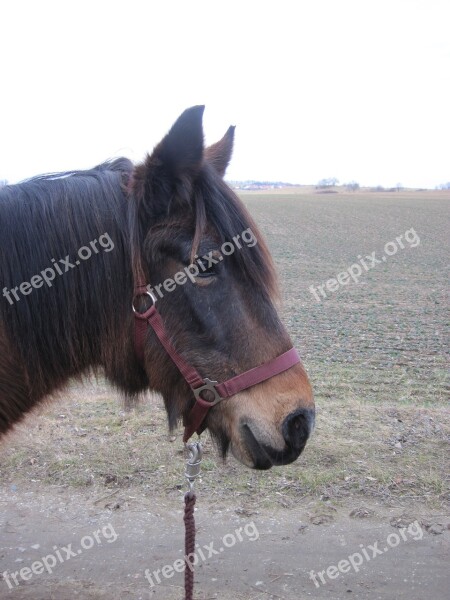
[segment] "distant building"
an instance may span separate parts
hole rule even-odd
[[[250,180],[245,181],[230,181],[226,182],[234,189],[239,190],[258,190],[279,189],[287,187],[292,187],[299,184],[295,184],[283,182],[257,181]]]

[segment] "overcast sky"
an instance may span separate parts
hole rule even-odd
[[[342,183],[353,179],[364,185],[396,185],[431,187],[450,180],[450,2],[446,0],[383,0],[169,1],[19,1],[0,4],[0,178],[15,181],[38,173],[89,167],[113,156],[124,155],[138,161],[155,145],[186,106],[206,104],[204,123],[207,144],[216,141],[232,123],[237,126],[235,153],[227,178],[277,180],[307,184],[326,177],[337,177]]]

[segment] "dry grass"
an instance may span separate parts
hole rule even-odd
[[[319,407],[316,432],[299,461],[292,465],[262,473],[250,471],[231,458],[224,465],[206,437],[201,488],[204,499],[212,504],[233,502],[246,511],[279,504],[288,508],[304,497],[354,503],[357,497],[371,498],[385,504],[414,501],[424,503],[430,508],[438,508],[446,501],[446,439],[449,433],[449,414],[442,408],[416,408],[410,405],[392,407],[386,404],[372,405],[348,396],[337,402],[318,397]],[[183,456],[180,432],[173,436],[168,435],[164,409],[158,397],[149,397],[145,406],[125,413],[113,392],[104,385],[73,388],[66,400],[48,406],[19,426],[2,449],[1,483],[17,484],[24,481],[64,487],[139,488],[143,492],[156,493],[168,501],[178,499],[184,489],[183,474]]]

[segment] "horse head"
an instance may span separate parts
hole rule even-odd
[[[242,202],[223,180],[233,149],[234,127],[230,127],[223,138],[205,149],[202,124],[203,107],[197,106],[185,111],[149,156],[134,169],[129,186],[130,201],[133,205],[134,238],[138,244],[133,266],[136,278],[147,280],[150,299],[158,308],[169,342],[187,365],[193,365],[203,378],[217,382],[225,381],[268,363],[292,349],[292,343],[277,311],[278,291],[274,266],[264,239]],[[299,360],[290,367],[217,403],[209,410],[204,422],[225,457],[229,448],[237,459],[249,467],[264,469],[294,461],[303,450],[314,423],[314,404],[312,390],[305,370]],[[144,338],[143,363],[151,387],[163,395],[171,428],[181,419],[188,421],[195,401],[194,394],[155,332],[149,327]]]

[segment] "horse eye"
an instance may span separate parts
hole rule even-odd
[[[196,276],[196,277],[203,278],[207,278],[216,275],[216,271],[214,267],[214,265],[208,265],[208,262],[203,259],[200,258],[196,260],[195,264],[197,267],[199,272]]]

